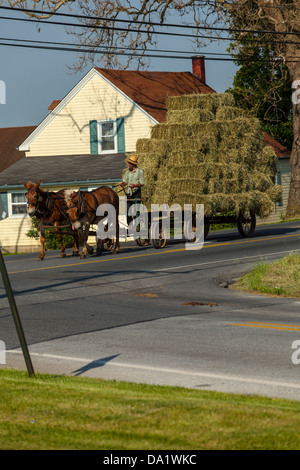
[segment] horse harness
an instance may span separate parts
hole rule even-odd
[[[65,211],[58,205],[56,203],[55,199],[59,199],[63,200],[64,198],[63,196],[57,193],[47,193],[49,192],[44,193],[46,198],[45,205],[45,209],[42,211],[39,210],[39,203],[41,202],[39,199],[40,192],[38,192],[37,202],[34,204],[32,204],[34,207],[38,217],[41,218],[51,214],[53,211],[53,204],[56,207],[64,219],[65,218],[70,226],[70,222]],[[55,195],[55,198],[52,197],[52,195]]]
[[[69,209],[74,208],[78,209],[79,216],[78,214],[78,219],[80,219],[84,217],[86,210],[86,206],[87,206],[93,211],[95,211],[95,208],[90,205],[85,199],[85,195],[87,191],[80,191],[80,197],[79,195],[78,205],[68,206]],[[99,202],[95,195],[91,192],[88,192],[93,198],[95,202],[97,208],[99,204]],[[93,221],[90,223],[93,224],[96,218],[96,211],[95,214]]]

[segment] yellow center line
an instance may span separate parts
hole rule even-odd
[[[261,328],[272,329],[283,330],[296,331],[300,331],[300,325],[289,325],[277,323],[270,323],[266,322],[262,323],[258,322],[248,322],[244,323],[229,323],[229,325],[238,326],[250,327],[255,328]]]
[[[260,322],[251,321],[246,323],[261,325],[266,325],[279,326],[283,326],[283,327],[287,326],[291,327],[300,328],[300,325],[293,325],[278,323]]]
[[[26,272],[45,270],[52,269],[68,267],[76,266],[80,265],[89,264],[101,263],[106,262],[145,257],[163,255],[173,253],[186,251],[186,248],[181,248],[179,249],[168,249],[155,253],[139,254],[121,257],[117,255],[110,258],[106,258],[98,260],[84,261],[76,263],[64,264],[52,266],[34,268],[9,272],[9,274],[14,274]],[[245,240],[236,242],[227,242],[212,244],[204,245],[202,249],[207,249],[220,247],[225,246],[242,244],[259,242],[292,237],[299,237],[299,234],[293,234],[291,235],[286,235],[282,236],[270,237],[258,239]]]

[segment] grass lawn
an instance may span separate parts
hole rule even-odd
[[[235,289],[246,291],[256,292],[271,295],[283,296],[296,298],[300,298],[300,254],[292,253],[276,262],[269,263],[262,261],[257,264],[251,271],[243,276],[231,287]]]
[[[143,385],[78,377],[54,376],[38,374],[33,378],[29,378],[27,373],[3,368],[0,372],[1,397],[0,406],[0,449],[89,450],[152,450],[251,449],[300,449],[300,402],[252,396],[237,395],[172,387]]]

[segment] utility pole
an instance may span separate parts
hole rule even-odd
[[[3,257],[1,249],[0,250],[0,269],[4,285],[11,310],[15,324],[20,343],[27,368],[28,373],[30,378],[35,375],[31,360],[23,329],[19,315],[13,292],[11,286],[7,271]]]

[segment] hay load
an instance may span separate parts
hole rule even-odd
[[[275,185],[276,165],[276,155],[271,147],[265,147],[259,120],[246,115],[242,109],[236,107],[233,96],[228,93],[223,94],[193,95],[170,97],[168,101],[167,122],[153,127],[150,139],[138,139],[135,152],[139,158],[139,166],[144,170],[146,183],[143,192],[143,203],[150,208],[151,204],[178,203],[183,207],[184,204],[204,204],[206,217],[218,213],[233,211],[237,213],[250,210],[260,217],[267,217],[281,197],[281,187]]]

